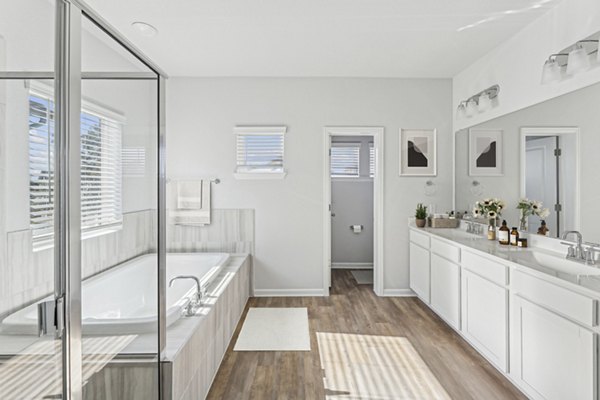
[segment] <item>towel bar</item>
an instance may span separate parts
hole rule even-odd
[[[205,179],[195,178],[180,178],[182,179],[177,178],[173,179],[171,178],[167,178],[166,181],[168,183],[174,180],[203,180]],[[218,178],[213,178],[215,179],[210,179],[210,182],[216,184],[220,184],[221,182],[222,181]]]

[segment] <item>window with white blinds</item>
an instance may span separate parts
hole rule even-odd
[[[81,217],[82,233],[109,227],[116,228],[122,223],[121,174],[121,144],[122,122],[105,115],[95,107],[88,109],[83,106],[81,114]],[[53,233],[54,190],[54,107],[51,96],[31,91],[29,98],[29,161],[30,183],[30,224],[35,240],[50,239]]]
[[[284,139],[285,127],[235,127],[236,141],[236,172],[240,174],[249,173],[284,173]]]
[[[332,143],[331,152],[331,177],[360,177],[360,143]]]
[[[372,179],[375,175],[375,150],[374,145],[371,141],[369,144],[369,175]]]
[[[146,151],[145,147],[122,147],[121,154],[122,176],[128,178],[142,178],[145,176],[146,168]]]

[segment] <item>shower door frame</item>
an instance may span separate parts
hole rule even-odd
[[[56,0],[55,25],[55,70],[51,72],[0,71],[0,80],[54,79],[55,89],[54,99],[55,109],[55,195],[55,287],[54,292],[59,330],[62,343],[62,378],[63,398],[69,400],[80,400],[82,396],[81,327],[81,267],[80,146],[81,79],[96,79],[155,80],[157,85],[157,191],[157,210],[158,302],[157,306],[158,312],[158,391],[160,399],[168,398],[163,378],[163,355],[166,344],[166,171],[165,149],[166,129],[166,80],[169,76],[84,2],[80,0]],[[87,18],[153,72],[96,72],[86,73],[81,71],[81,34],[83,17]]]

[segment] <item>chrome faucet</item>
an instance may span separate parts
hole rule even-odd
[[[196,276],[190,275],[182,275],[172,278],[169,282],[169,287],[172,287],[175,281],[181,279],[191,279],[195,281],[197,290],[195,296],[186,307],[186,314],[189,316],[194,315],[198,306],[200,306],[205,293],[204,289],[201,287],[200,280]]]
[[[476,235],[480,235],[483,234],[483,227],[481,224],[471,221],[465,221],[466,225],[466,231],[467,233],[471,233]]]
[[[561,244],[569,246],[566,257],[568,259],[573,260],[587,264],[594,265],[596,264],[595,255],[595,249],[599,247],[599,245],[594,243],[583,242],[583,238],[581,233],[577,231],[566,231],[562,233],[561,238],[562,240],[566,240],[569,235],[576,235],[576,243],[575,247],[572,243],[565,242],[561,242]],[[584,247],[584,244],[588,246],[586,250]]]

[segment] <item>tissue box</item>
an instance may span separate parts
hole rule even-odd
[[[459,219],[439,218],[431,218],[431,227],[434,228],[457,228],[459,224],[460,220]]]

